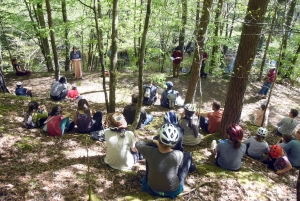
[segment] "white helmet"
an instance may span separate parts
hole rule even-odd
[[[195,112],[196,111],[194,105],[189,103],[187,104],[185,104],[184,109],[188,110],[186,111]]]
[[[262,127],[259,127],[257,130],[257,135],[264,137],[266,137],[268,133],[267,129]]]
[[[176,127],[172,124],[166,123],[160,129],[160,141],[164,144],[168,146],[175,146],[179,138],[179,133]]]

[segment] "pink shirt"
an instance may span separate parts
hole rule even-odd
[[[49,116],[48,119],[53,118],[49,121],[48,120],[47,127],[47,131],[50,136],[60,136],[62,135],[62,131],[60,127],[61,119],[62,121],[63,117],[58,115],[59,116],[56,116],[52,118],[52,117],[53,116]]]

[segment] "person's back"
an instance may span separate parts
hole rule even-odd
[[[208,129],[209,133],[214,133],[218,130],[221,123],[222,118],[223,114],[223,110],[222,112],[220,109],[213,112],[209,113],[208,114],[207,116],[209,121]]]
[[[60,83],[59,81],[55,81],[52,86],[50,91],[50,95],[53,96],[59,96],[63,90],[67,89],[67,84]]]
[[[296,167],[300,167],[300,154],[299,156],[300,150],[300,131],[299,129],[296,133],[296,139],[294,140],[289,141],[283,148],[283,149],[286,153],[290,162],[291,162],[292,166]]]
[[[77,129],[79,133],[84,133],[89,132],[92,126],[93,120],[92,122],[92,117],[90,111],[91,110],[79,110],[75,113],[77,113]]]
[[[291,109],[289,113],[289,117],[286,117],[281,120],[277,125],[278,126],[277,130],[277,134],[281,135],[284,134],[288,134],[292,135],[293,130],[295,129],[298,124],[298,121],[294,119],[298,116],[298,110],[294,109]]]
[[[267,135],[268,132],[266,128],[260,127],[257,130],[256,135],[255,137],[251,137],[244,141],[244,145],[245,143],[247,147],[247,154],[254,158],[261,159],[263,156],[263,154],[269,154],[269,148],[268,143],[264,140]]]
[[[157,88],[151,84],[153,83],[151,81],[150,84],[144,86],[144,92],[143,103],[147,105],[152,105],[157,99]]]

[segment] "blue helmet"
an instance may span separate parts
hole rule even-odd
[[[173,83],[171,81],[167,81],[166,84],[168,87],[173,87]]]

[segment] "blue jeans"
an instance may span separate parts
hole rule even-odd
[[[147,118],[144,122],[144,125],[146,125],[152,121],[153,119],[153,115],[151,114],[147,114]]]
[[[259,95],[263,95],[266,96],[270,87],[272,83],[273,82],[264,82],[264,83],[261,89],[258,93]]]
[[[205,132],[209,134],[211,132],[208,131],[208,127],[209,123],[208,119],[204,118],[206,117],[200,116],[200,128],[204,130]]]

